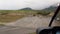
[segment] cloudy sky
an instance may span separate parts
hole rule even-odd
[[[30,8],[38,10],[43,9],[50,6],[60,2],[60,0],[0,0],[0,10],[14,10],[23,8],[27,7],[31,7]]]

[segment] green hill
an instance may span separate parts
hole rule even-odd
[[[28,8],[23,8],[19,10],[33,10],[31,8],[27,7]]]

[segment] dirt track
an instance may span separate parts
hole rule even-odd
[[[27,17],[25,17],[14,22],[12,22],[5,25],[12,26],[18,26],[31,28],[43,27],[47,27],[50,21],[50,18],[52,17],[46,17],[38,16],[40,17],[34,16],[29,17],[31,16]]]
[[[47,27],[51,19],[51,17],[46,17],[38,16],[40,17],[36,16],[27,16],[29,17],[25,17],[14,22],[7,23],[6,26],[2,27],[0,27],[0,33],[3,34],[26,34],[30,33],[35,32],[36,28],[41,27]],[[8,26],[8,27],[7,28],[7,26]]]
[[[8,26],[3,26],[1,27],[0,28],[0,34],[27,34],[35,32],[35,29],[22,27],[18,27]]]

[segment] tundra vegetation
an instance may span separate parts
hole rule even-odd
[[[50,14],[52,12],[50,11],[38,10],[0,10],[0,22],[3,23],[7,23],[15,21],[22,18],[27,16],[30,15],[40,15],[38,14],[42,15],[46,15],[45,16]]]

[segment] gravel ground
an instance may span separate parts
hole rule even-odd
[[[31,28],[19,27],[7,26],[3,26],[1,27],[0,28],[0,34],[27,34],[35,32],[35,29]]]
[[[51,17],[46,17],[38,16],[40,17],[34,16],[29,17],[31,16],[27,17],[25,17],[14,22],[12,22],[5,25],[10,26],[18,26],[30,28],[34,28],[43,27],[47,27],[50,21]]]
[[[31,33],[36,31],[36,28],[41,27],[48,27],[48,25],[51,19],[51,17],[46,17],[38,16],[40,17],[36,16],[27,16],[29,17],[25,17],[14,22],[12,22],[5,24],[7,26],[1,27],[0,28],[0,34],[26,34]]]

